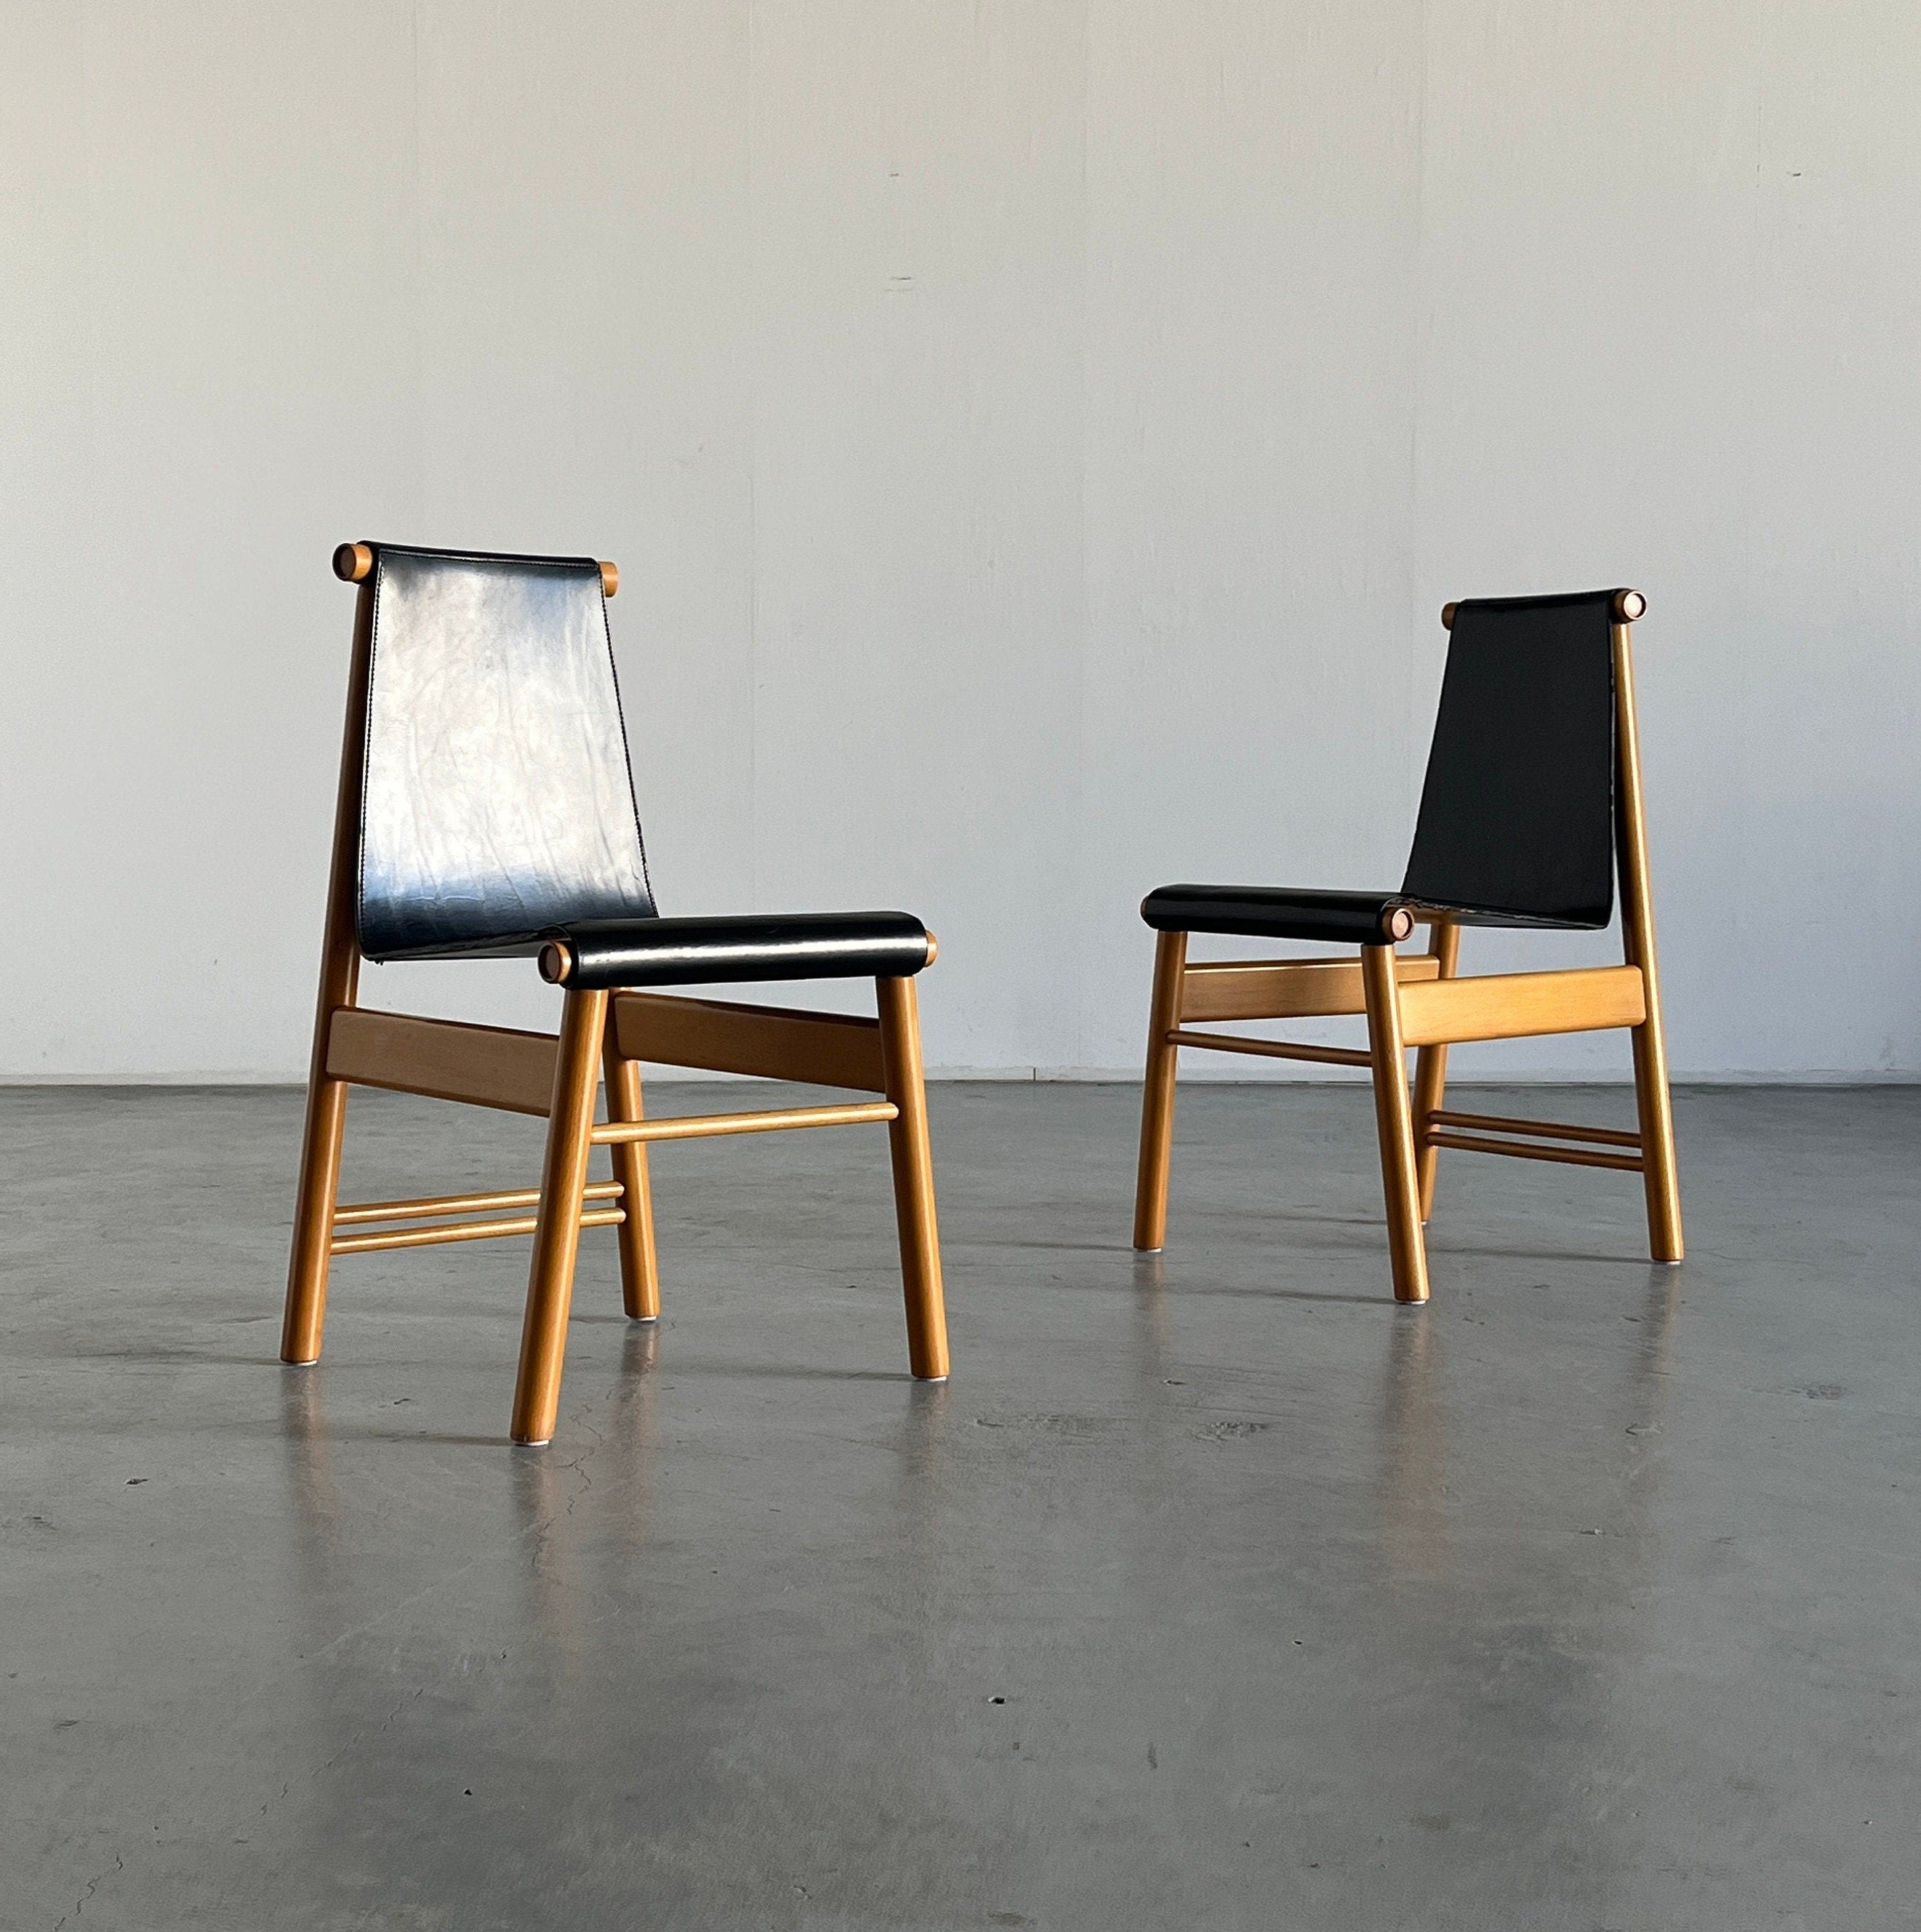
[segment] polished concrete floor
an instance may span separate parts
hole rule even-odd
[[[11,1928],[1862,1928],[1921,1924],[1921,1090],[1715,1090],[1677,1098],[1691,1258],[1679,1270],[1646,1264],[1632,1177],[1446,1156],[1426,1311],[1389,1301],[1367,1100],[1355,1088],[1184,1088],[1169,1251],[1138,1262],[1126,1246],[1136,1093],[1119,1087],[943,1088],[933,1101],[956,1372],[945,1388],[907,1382],[881,1130],[860,1129],[656,1152],[667,1313],[656,1331],[622,1321],[610,1235],[587,1237],[554,1445],[505,1446],[526,1248],[501,1243],[337,1263],[326,1360],[302,1372],[275,1361],[298,1096],[285,1090],[0,1091],[0,1923]],[[371,1095],[356,1099],[350,1192],[500,1183],[535,1172],[536,1124]],[[1627,1096],[1599,1090],[1511,1098],[1613,1120]]]

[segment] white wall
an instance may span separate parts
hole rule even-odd
[[[348,0],[323,10],[253,0],[0,0],[0,711],[1,1074],[15,1078],[297,1077],[304,1068],[351,602],[326,565],[343,537],[596,552],[623,565],[614,614],[656,883],[670,911],[901,903],[927,916],[944,948],[923,994],[931,1060],[949,1069],[1133,1069],[1151,949],[1133,908],[1144,888],[1173,876],[1391,885],[1403,860],[1452,596],[1633,580],[1650,593],[1640,670],[1673,1060],[1688,1075],[1921,1072],[1916,512],[1921,404],[1921,15],[1884,0],[1628,0],[1613,7],[1477,0]],[[524,965],[374,972],[369,994],[540,1024],[552,1002]],[[1464,1067],[1618,1072],[1618,1041],[1480,1049]],[[1541,945],[1475,938],[1472,962],[1523,959]]]

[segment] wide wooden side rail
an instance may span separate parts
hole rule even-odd
[[[875,1018],[641,992],[618,992],[612,997],[614,1029],[620,1054],[630,1060],[882,1093],[887,1088],[879,1022]]]
[[[1621,966],[1445,979],[1406,986],[1398,995],[1403,1045],[1413,1047],[1637,1027],[1647,1017],[1644,981],[1638,966]]]
[[[1181,1021],[1255,1020],[1361,1015],[1366,1010],[1361,968],[1358,957],[1288,960],[1235,960],[1189,963],[1182,972],[1178,1016]],[[1435,980],[1439,973],[1439,961],[1430,955],[1417,954],[1397,958],[1397,978],[1402,985]]]
[[[326,1076],[335,1080],[545,1118],[551,1111],[558,1042],[556,1036],[344,1006],[332,1012],[324,1066]]]

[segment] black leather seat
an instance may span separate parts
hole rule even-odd
[[[567,949],[543,948],[541,970],[550,981],[582,989],[851,976],[903,977],[917,974],[929,964],[931,944],[924,924],[905,912],[872,912],[576,922],[551,935]]]
[[[1390,943],[1409,936],[1415,921],[1404,895],[1237,886],[1178,884],[1157,888],[1142,902],[1142,918],[1156,931],[1192,932],[1349,944]]]

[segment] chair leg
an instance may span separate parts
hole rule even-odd
[[[889,1130],[911,1373],[918,1380],[945,1380],[950,1370],[914,979],[884,977],[876,982],[887,1097],[899,1111]]]
[[[1158,1252],[1165,1244],[1168,1191],[1179,1048],[1166,1037],[1178,1024],[1187,939],[1185,932],[1164,932],[1158,934],[1146,1056],[1137,1173],[1133,1246],[1138,1251]]]
[[[1616,839],[1625,958],[1643,973],[1645,1021],[1631,1032],[1651,1256],[1658,1262],[1679,1263],[1685,1252],[1667,1066],[1640,762],[1630,623],[1617,622],[1613,626],[1616,712],[1618,836]]]
[[[289,1364],[308,1365],[319,1360],[322,1348],[331,1251],[349,1091],[348,1083],[326,1078],[320,1068],[326,1047],[323,1038],[316,1051],[314,1074],[310,1081],[284,1312],[281,1359]],[[324,1016],[319,1023],[323,1034],[330,1021]]]
[[[660,1312],[659,1288],[647,1148],[641,1144],[615,1144],[611,1150],[614,1178],[622,1184],[621,1204],[627,1216],[617,1229],[625,1312],[632,1320],[655,1321]],[[638,1122],[644,1118],[640,1063],[620,1057],[614,1040],[611,1012],[603,1056],[609,1120]]]
[[[1648,1019],[1631,1033],[1640,1131],[1642,1142],[1644,1185],[1651,1258],[1658,1262],[1676,1264],[1684,1258],[1685,1252],[1669,1083],[1658,999],[1651,974],[1648,979]]]
[[[1428,1144],[1425,1138],[1429,1115],[1443,1105],[1449,1048],[1445,1044],[1422,1047],[1417,1051],[1412,1124],[1417,1141],[1417,1173],[1421,1219],[1424,1225],[1431,1218],[1437,1176],[1439,1148]],[[1439,978],[1455,977],[1460,937],[1459,925],[1439,920],[1430,928],[1430,950],[1439,962]]]
[[[1402,1303],[1424,1303],[1428,1297],[1427,1268],[1400,1012],[1394,950],[1391,945],[1364,946],[1361,960],[1394,1295]]]
[[[608,997],[605,990],[568,993],[563,1010],[512,1423],[512,1440],[521,1444],[550,1442],[557,1421],[567,1326],[579,1240],[583,1189],[586,1185]]]

